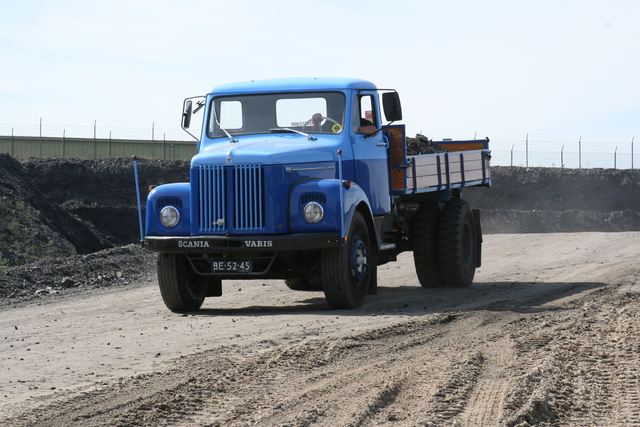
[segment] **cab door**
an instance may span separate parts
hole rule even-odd
[[[351,131],[355,168],[356,182],[367,194],[374,215],[387,214],[391,209],[391,200],[388,167],[388,142],[380,130],[372,136],[365,133],[373,129],[380,129],[380,114],[378,110],[377,93],[373,91],[359,91],[354,98],[352,109]]]

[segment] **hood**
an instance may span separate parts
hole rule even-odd
[[[226,138],[203,141],[200,151],[192,160],[191,166],[233,164],[258,164],[267,165],[335,161],[339,140],[330,136],[318,135],[316,140],[309,140],[302,135],[288,134],[260,135],[252,135],[236,136],[237,142],[231,142]]]

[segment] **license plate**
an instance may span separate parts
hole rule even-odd
[[[212,261],[212,271],[215,272],[243,272],[241,273],[251,272],[253,268],[252,260],[223,260],[221,261]]]

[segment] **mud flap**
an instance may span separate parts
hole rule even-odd
[[[473,212],[474,220],[476,225],[477,243],[477,251],[476,268],[481,266],[482,242],[483,242],[481,225],[480,214],[480,209],[473,209],[472,212]]]
[[[370,281],[367,292],[367,295],[377,295],[377,286],[378,288],[377,279],[377,260],[372,260],[374,261],[370,264],[372,265],[372,269],[370,277]]]
[[[205,296],[208,297],[218,297],[222,296],[222,280],[217,278],[211,278],[210,277]]]

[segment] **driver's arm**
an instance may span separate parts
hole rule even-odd
[[[372,124],[369,120],[362,118],[360,120],[360,126],[356,130],[357,133],[361,133],[367,136],[374,136],[377,134],[377,130],[376,126]]]

